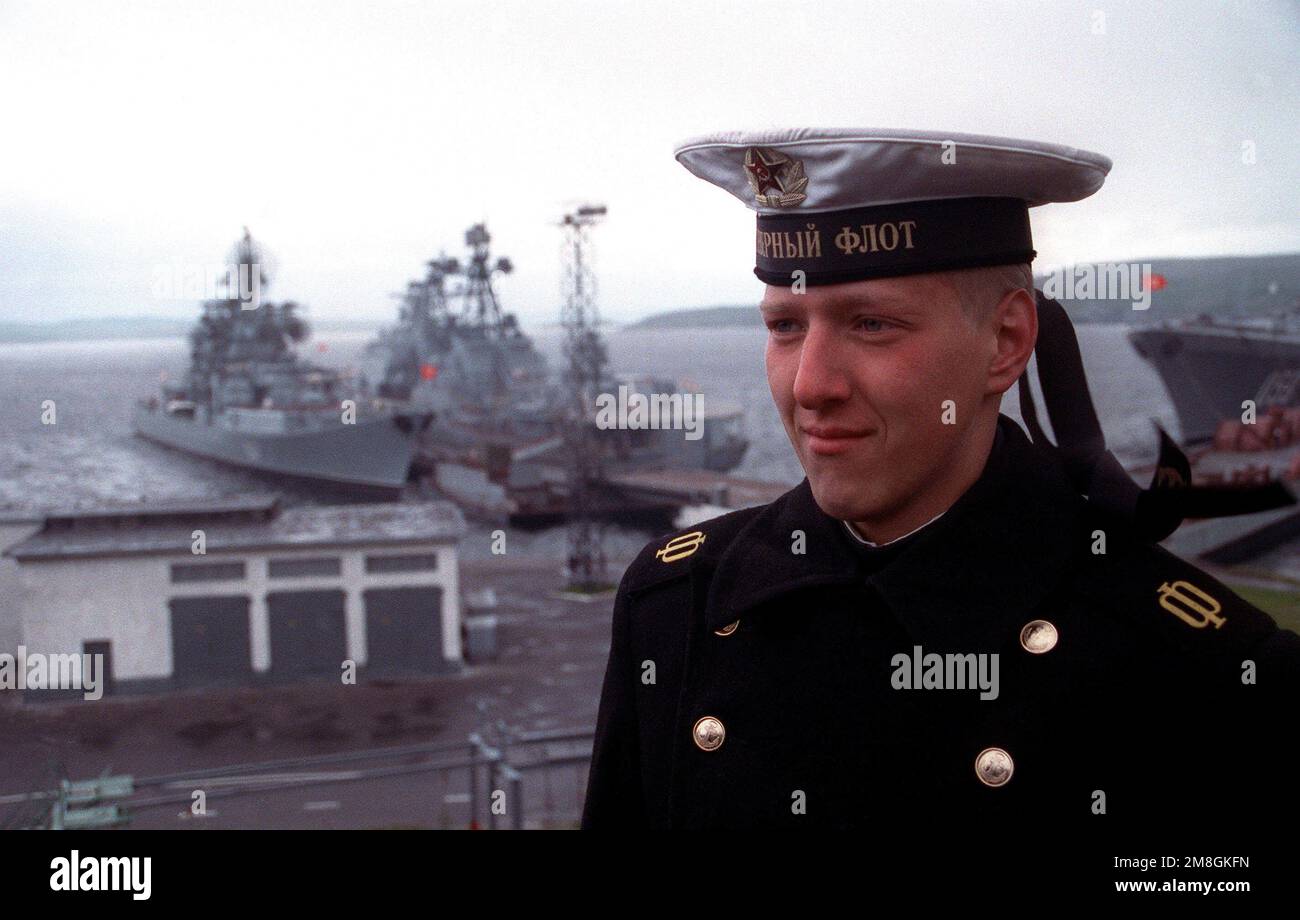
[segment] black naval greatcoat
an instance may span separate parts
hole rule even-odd
[[[617,592],[582,828],[863,828],[888,822],[1031,821],[1096,828],[1087,822],[1230,823],[1276,821],[1283,828],[1297,816],[1292,745],[1300,687],[1300,639],[1210,576],[1158,546],[1141,543],[1101,516],[1074,490],[1054,454],[1032,443],[1014,420],[1000,415],[995,443],[979,480],[942,516],[904,539],[873,550],[816,506],[807,480],[767,506],[731,512],[646,546],[628,569]],[[997,695],[913,681],[930,655],[997,656]]]

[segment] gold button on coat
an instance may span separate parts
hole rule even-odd
[[[975,771],[981,782],[991,787],[997,787],[1006,784],[1010,779],[1014,770],[1014,764],[1012,758],[1005,750],[998,748],[987,748],[979,753],[975,761]]]
[[[1051,622],[1037,618],[1025,625],[1020,634],[1020,643],[1025,650],[1033,654],[1043,654],[1053,649],[1057,644],[1059,637],[1057,629]]]
[[[739,627],[739,619],[729,624],[714,631],[717,636],[727,636],[734,632]]]
[[[696,745],[703,751],[714,751],[720,747],[725,737],[725,728],[718,718],[710,716],[706,716],[698,719],[693,728],[693,738]]]

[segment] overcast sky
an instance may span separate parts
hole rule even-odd
[[[390,297],[441,248],[460,256],[466,226],[487,219],[497,251],[512,258],[517,272],[498,286],[503,299],[528,324],[559,317],[559,233],[552,222],[577,200],[605,202],[610,217],[595,235],[602,313],[619,321],[678,306],[757,302],[762,286],[753,276],[753,214],[730,196],[690,175],[671,158],[674,141],[718,129],[821,125],[910,128],[1008,135],[1057,142],[1105,153],[1116,163],[1103,190],[1082,203],[1051,205],[1032,211],[1039,268],[1078,261],[1300,251],[1300,5],[1274,2],[852,3],[565,2],[255,3],[0,2],[0,321],[143,313],[192,318],[196,303],[158,299],[151,291],[156,267],[219,263],[245,223],[272,250],[280,268],[270,296],[304,301],[316,319],[390,320],[396,306]],[[1254,142],[1256,163],[1242,163],[1244,141]]]

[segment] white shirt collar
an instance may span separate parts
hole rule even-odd
[[[883,544],[879,544],[866,540],[860,536],[850,522],[846,521],[842,521],[846,529],[851,536],[860,543],[875,548],[890,545],[907,538],[928,526],[935,521],[942,517],[946,511],[940,513],[915,529],[905,534]]]

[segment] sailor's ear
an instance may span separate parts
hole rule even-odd
[[[1021,376],[1033,353],[1038,337],[1038,315],[1034,296],[1022,287],[1006,292],[992,311],[990,321],[996,340],[996,351],[989,366],[988,391],[1000,394],[1011,388]]]

